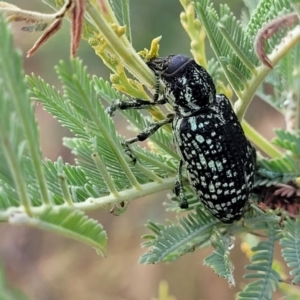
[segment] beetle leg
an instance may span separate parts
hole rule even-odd
[[[188,203],[184,193],[184,190],[182,180],[182,174],[183,162],[184,161],[180,160],[176,177],[175,185],[174,190],[175,195],[179,198],[179,204],[181,209],[187,209],[188,207]]]
[[[150,108],[157,105],[162,105],[167,103],[166,99],[163,98],[159,99],[160,76],[160,75],[154,71],[156,78],[155,93],[154,93],[152,101],[143,100],[141,99],[133,98],[128,101],[121,101],[120,99],[113,101],[113,102],[106,110],[109,115],[112,116],[117,109],[123,110],[130,109],[145,109]]]
[[[153,123],[150,124],[142,131],[135,137],[125,140],[122,144],[125,149],[126,154],[132,159],[133,163],[137,162],[136,161],[136,157],[133,154],[129,146],[129,145],[139,141],[143,141],[150,137],[153,134],[162,126],[172,122],[173,120],[173,115],[170,116],[170,117],[160,121]]]
[[[133,109],[145,109],[150,108],[154,106],[165,104],[166,104],[166,100],[164,99],[157,100],[156,102],[152,101],[149,101],[138,99],[133,98],[129,101],[122,101],[118,99],[118,100],[113,101],[113,102],[106,110],[107,113],[111,116],[113,116],[115,111],[118,109],[122,110]]]

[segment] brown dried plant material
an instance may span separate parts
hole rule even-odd
[[[5,2],[0,2],[0,11],[4,12],[4,13],[7,18],[8,22],[15,22],[25,24],[20,30],[27,32],[42,31],[43,33],[33,46],[27,53],[27,57],[34,55],[40,47],[44,44],[54,35],[60,30],[64,18],[67,13],[70,13],[71,19],[71,56],[75,57],[80,42],[84,18],[84,0],[66,0],[65,3],[60,10],[52,14],[45,14],[21,9],[18,7]]]
[[[286,15],[285,15],[275,19],[268,23],[260,29],[258,33],[257,34],[256,39],[254,45],[256,53],[258,57],[262,62],[264,64],[270,68],[272,69],[273,67],[272,63],[268,57],[264,50],[265,42],[273,36],[279,30],[283,28],[286,28],[294,24],[298,21],[299,21],[298,14],[296,13],[291,13]]]
[[[62,24],[62,20],[60,18],[53,23],[51,25],[44,33],[35,43],[31,49],[27,51],[27,57],[29,57],[35,54],[38,49],[44,44],[61,28]]]
[[[81,38],[82,31],[84,20],[84,0],[76,0],[76,4],[71,12],[72,17],[71,26],[71,56],[74,57],[76,56],[76,52],[79,46]]]
[[[3,12],[9,22],[15,22],[20,23],[25,25],[20,30],[32,32],[37,31],[42,31],[50,24],[55,20],[55,14],[45,14],[32,11],[24,10],[23,10],[16,6],[5,2],[0,2],[0,11]]]
[[[280,209],[286,212],[290,217],[295,218],[299,215],[300,201],[300,189],[292,183],[290,184],[279,184],[272,186],[263,188],[260,194],[262,202],[260,204],[272,209]]]

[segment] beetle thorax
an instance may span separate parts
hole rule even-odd
[[[186,68],[180,70],[171,76],[164,76],[165,74],[161,74],[161,78],[166,85],[164,96],[167,100],[174,108],[175,113],[184,117],[200,113],[203,110],[207,109],[213,104],[216,95],[215,87],[212,79],[205,69],[198,65],[194,61],[190,61],[186,66]]]

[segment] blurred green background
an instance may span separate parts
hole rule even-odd
[[[144,225],[148,219],[161,222],[175,216],[165,212],[162,203],[166,198],[166,193],[161,193],[131,203],[126,213],[118,217],[102,211],[89,214],[101,222],[107,231],[109,239],[107,257],[103,258],[97,255],[95,251],[82,244],[32,228],[14,227],[2,223],[0,227],[0,258],[3,262],[9,284],[24,292],[30,299],[45,300],[55,299],[64,300],[75,299],[144,300],[157,298],[159,282],[164,279],[169,283],[170,293],[178,299],[232,300],[235,294],[244,284],[242,277],[244,273],[243,266],[247,264],[248,260],[239,248],[240,241],[236,241],[236,246],[231,255],[235,265],[235,276],[238,286],[230,289],[225,280],[218,278],[209,267],[203,267],[203,259],[213,251],[209,248],[190,254],[171,264],[149,265],[138,265],[138,258],[146,250],[140,249],[141,235],[148,233]],[[182,9],[178,0],[131,0],[131,22],[134,48],[139,51],[150,46],[151,40],[156,37],[162,35],[160,56],[181,53],[189,55],[189,39],[180,24],[179,15]],[[59,60],[68,60],[70,48],[69,23],[65,22],[63,29],[44,46],[31,58],[27,59],[25,53],[39,37],[38,33],[31,34],[14,31],[15,45],[23,50],[25,72],[29,75],[33,72],[46,80],[50,84],[60,88],[54,69]],[[56,160],[59,155],[66,161],[73,162],[73,158],[68,149],[62,147],[62,137],[72,135],[60,125],[36,103],[36,112],[40,127],[41,141],[44,156]],[[251,105],[246,118],[269,139],[273,136],[273,128],[284,125],[282,118],[264,104],[257,100]],[[87,43],[82,41],[78,55],[88,67],[89,73],[109,79],[109,72]],[[53,11],[39,0],[7,1],[24,9],[46,12]],[[243,3],[239,0],[226,1],[239,18]],[[116,118],[117,127],[121,133],[129,137],[134,134],[125,131],[126,120]],[[216,9],[220,1],[214,1]],[[208,56],[213,54],[208,52]]]

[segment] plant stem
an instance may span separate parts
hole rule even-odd
[[[241,124],[248,139],[254,144],[258,147],[271,158],[275,158],[283,156],[282,155],[282,153],[273,145],[257,131],[249,124],[244,120],[243,120]]]

